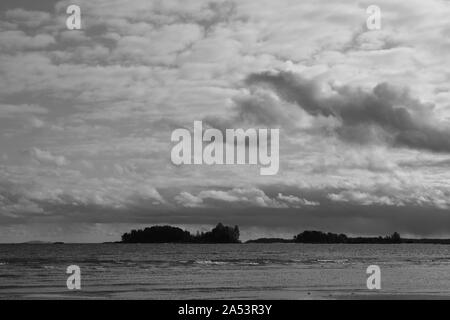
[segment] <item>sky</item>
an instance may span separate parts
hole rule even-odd
[[[343,1],[283,0],[203,1],[143,0],[0,1],[0,242],[45,241],[92,242],[119,240],[122,232],[155,224],[172,224],[191,231],[207,230],[219,222],[240,226],[242,240],[258,237],[291,237],[307,228],[356,235],[385,235],[396,231],[411,237],[450,237],[450,43],[450,1]],[[278,128],[280,132],[280,167],[277,175],[261,176],[257,165],[174,165],[170,160],[172,132],[179,127],[192,131],[195,120],[211,128]],[[81,30],[68,30],[66,8],[73,3],[81,8]],[[381,29],[367,29],[368,6],[377,5],[381,11]]]

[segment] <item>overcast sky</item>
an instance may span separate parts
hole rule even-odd
[[[270,1],[252,0],[236,1],[113,1],[109,0],[63,1],[2,1],[0,12],[0,242],[39,240],[62,241],[114,241],[131,228],[164,223],[178,225],[193,230],[204,230],[219,222],[240,225],[242,238],[265,236],[291,236],[307,228],[352,234],[383,235],[394,231],[413,236],[450,236],[450,2],[441,0],[427,1]],[[195,119],[215,128],[280,128],[280,170],[276,176],[259,176],[259,166],[188,165],[176,167],[170,162],[171,134],[176,127],[192,129]],[[66,8],[71,3],[81,7],[82,30],[66,30]],[[368,30],[366,8],[374,3],[381,8],[381,30]]]

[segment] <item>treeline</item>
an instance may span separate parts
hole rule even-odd
[[[194,235],[189,232],[173,226],[154,226],[139,230],[133,230],[122,235],[122,243],[240,243],[239,238],[240,234],[238,226],[230,227],[220,223],[210,231],[206,232],[198,232]],[[320,231],[305,231],[296,235],[292,239],[272,238],[262,238],[248,241],[245,243],[300,243],[331,244],[335,243],[360,244],[368,243],[379,244],[415,243],[450,244],[450,239],[407,239],[401,238],[400,234],[396,232],[388,236],[382,237],[349,237],[344,234],[327,233]]]
[[[408,243],[438,244],[450,244],[450,239],[423,239],[401,238],[399,233],[395,232],[391,235],[383,237],[349,237],[344,234],[327,233],[319,231],[304,231],[291,239],[269,238],[262,238],[245,242],[248,243],[318,243],[316,244],[325,243],[337,243],[360,244],[385,244]]]
[[[325,233],[320,231],[304,231],[294,237],[293,242],[304,243],[401,243],[402,240],[399,234],[396,232],[389,236],[381,237],[353,237],[355,238],[348,237],[344,234]]]
[[[238,225],[234,227],[224,226],[221,222],[217,226],[210,231],[201,233],[197,232],[194,236],[189,232],[176,227],[168,226],[154,226],[146,228],[142,230],[132,230],[131,232],[122,234],[122,242],[125,243],[240,243],[239,238],[240,234]]]
[[[323,243],[323,244],[330,243],[349,243],[353,244],[362,243],[401,243],[406,242],[411,243],[413,239],[401,239],[399,233],[395,232],[392,235],[383,237],[349,237],[344,234],[327,233],[319,231],[305,231],[290,239],[268,238],[264,238],[253,240],[246,241],[249,243],[272,243],[276,242],[287,243],[314,243],[318,244]]]

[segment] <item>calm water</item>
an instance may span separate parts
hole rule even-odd
[[[406,244],[396,245],[341,245],[272,244],[220,245],[164,244],[66,244],[60,245],[23,244],[19,245],[0,245],[0,299],[39,298],[187,299],[226,298],[245,299],[249,298],[298,299],[368,297],[376,295],[388,295],[392,297],[411,295],[430,297],[450,297],[450,246]],[[376,293],[366,288],[366,267],[372,264],[380,265],[382,290]],[[73,264],[81,268],[81,291],[69,291],[66,286],[66,267]]]

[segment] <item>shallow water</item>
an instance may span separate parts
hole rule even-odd
[[[256,299],[326,299],[368,296],[403,296],[408,295],[450,297],[450,246],[426,244],[355,244],[351,245],[335,244],[316,245],[312,244],[225,244],[218,245],[190,244],[21,244],[11,245],[3,244],[0,248],[0,299],[58,298],[137,299],[203,299],[207,298]],[[381,291],[369,291],[366,286],[366,268],[373,263],[381,268]],[[78,265],[81,269],[81,290],[68,290],[66,284],[67,277],[66,268],[70,265]]]

